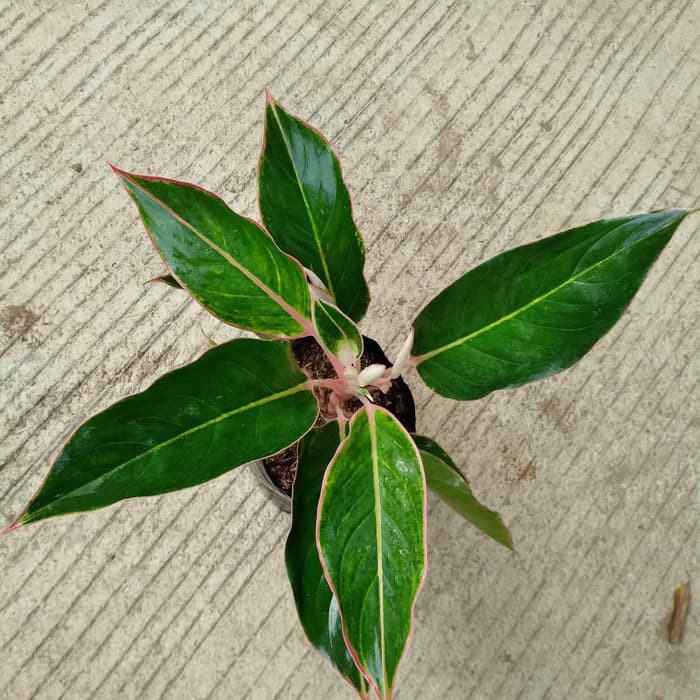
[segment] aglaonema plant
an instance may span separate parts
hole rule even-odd
[[[6,532],[54,516],[97,509],[127,498],[156,495],[197,485],[240,466],[295,446],[296,478],[291,506],[292,522],[285,549],[287,569],[301,623],[308,639],[362,697],[391,698],[397,670],[411,634],[413,610],[426,568],[426,486],[473,525],[507,548],[512,538],[499,515],[478,502],[462,472],[433,439],[416,434],[410,420],[397,418],[385,400],[412,366],[431,390],[456,400],[471,400],[559,373],[579,360],[618,320],[687,211],[668,210],[592,222],[505,252],[464,274],[422,309],[394,363],[370,361],[357,325],[367,310],[370,295],[362,272],[365,255],[338,160],[323,136],[268,96],[259,177],[260,224],[234,212],[215,194],[188,183],[112,169],[134,202],[167,272],[160,280],[184,290],[221,321],[259,336],[216,345],[191,364],[168,373],[142,392],[124,399],[87,421],[72,435],[34,498]],[[321,350],[328,371],[317,373],[297,361],[301,339]]]

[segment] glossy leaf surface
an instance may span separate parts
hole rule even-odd
[[[136,204],[148,232],[176,281],[187,290],[206,308],[223,321],[251,331],[284,337],[296,337],[309,330],[310,323],[310,294],[304,273],[298,262],[283,253],[265,231],[252,221],[235,213],[217,196],[193,185],[159,178],[138,176],[115,169],[116,173]]]
[[[306,384],[307,378],[296,366],[288,343],[241,338],[215,347],[191,364],[166,374],[143,392],[124,399],[84,423],[69,440],[38,493],[20,518],[22,524],[73,512],[93,510],[127,498],[160,494],[199,484],[247,462],[273,454],[298,439],[313,425],[317,414],[317,402]]]
[[[259,201],[264,224],[279,246],[320,277],[340,308],[354,320],[359,321],[366,311],[369,301],[369,292],[363,275],[364,249],[360,235],[353,221],[350,198],[342,178],[339,162],[325,138],[303,121],[286,111],[268,95],[266,107],[265,136],[259,171]]]
[[[412,352],[418,364],[418,372],[429,387],[445,396],[458,399],[477,399],[495,390],[513,387],[554,374],[574,364],[615,324],[639,288],[649,269],[688,212],[668,210],[601,221],[565,231],[540,241],[511,250],[488,261],[469,272],[437,296],[419,315],[415,322],[415,337]]]
[[[340,311],[337,307],[321,300],[315,300],[313,308],[313,322],[323,346],[332,354],[346,362],[352,361],[352,359],[361,357],[363,350],[363,342],[362,337],[357,327],[351,319]]]
[[[410,636],[414,602],[423,580],[425,565],[425,488],[421,462],[416,448],[409,435],[390,413],[373,405],[364,408],[353,417],[349,433],[327,470],[321,495],[317,535],[319,550],[327,578],[338,600],[347,643],[361,670],[382,698],[390,698],[396,670]]]
[[[338,605],[324,576],[316,545],[316,519],[322,482],[326,470],[340,442],[339,426],[334,420],[321,428],[312,430],[302,441],[299,448],[298,467],[293,491],[292,506],[292,525],[286,542],[285,557],[287,570],[300,620],[308,639],[351,685],[366,696],[366,685],[345,645]]]
[[[499,514],[482,505],[475,497],[467,480],[446,452],[431,439],[420,435],[413,435],[414,442],[420,450],[427,486],[442,500],[468,521],[484,533],[509,549],[513,549],[511,534]]]

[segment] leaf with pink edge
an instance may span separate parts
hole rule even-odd
[[[410,637],[413,621],[413,607],[424,578],[425,566],[425,481],[418,451],[410,436],[392,414],[371,404],[353,416],[348,437],[342,443],[326,472],[319,505],[317,537],[319,552],[327,579],[338,601],[346,642],[356,662],[379,698],[391,698],[397,669]]]
[[[235,213],[217,196],[194,185],[161,178],[140,176],[112,168],[136,204],[147,231],[167,265],[173,278],[207,309],[220,319],[235,326],[258,333],[280,337],[297,337],[310,331],[311,303],[309,288],[302,268],[298,262],[281,251],[267,233],[256,223]]]

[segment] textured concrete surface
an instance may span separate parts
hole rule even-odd
[[[438,290],[484,258],[572,223],[663,206],[697,206],[700,193],[700,3],[696,0],[600,0],[308,2],[198,0],[81,2],[3,0],[0,4],[1,375],[0,524],[10,523],[36,489],[58,449],[81,419],[204,351],[207,339],[234,336],[179,293],[142,283],[162,271],[132,207],[105,165],[108,159],[128,168],[188,179],[215,189],[244,214],[256,213],[254,177],[260,143],[264,87],[329,134],[341,155],[368,253],[366,270],[375,300],[363,328],[395,353],[418,310]],[[431,500],[429,580],[418,605],[415,642],[400,672],[399,698],[700,698],[700,606],[691,607],[683,645],[671,648],[664,637],[674,587],[688,577],[700,592],[698,365],[699,215],[683,224],[619,325],[574,369],[547,381],[462,405],[432,396],[412,375],[423,433],[436,435],[468,473],[478,494],[511,523],[519,555],[507,554]],[[36,525],[0,540],[0,695],[4,698],[349,698],[351,694],[308,648],[297,624],[280,553],[288,523],[244,471],[193,490]]]

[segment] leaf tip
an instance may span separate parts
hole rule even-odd
[[[131,173],[125,171],[109,161],[107,161],[108,166],[120,182],[125,187],[132,177]]]
[[[11,524],[6,528],[0,532],[0,537],[3,537],[20,528],[22,523],[21,524],[21,518]]]
[[[398,354],[390,375],[391,380],[398,378],[409,363],[411,356],[411,349],[414,341],[415,329],[411,328],[407,337],[403,345]]]
[[[652,216],[659,217],[663,226],[670,224],[679,225],[686,217],[699,209],[679,208],[665,208],[667,209],[652,210],[647,216]]]
[[[107,161],[108,166],[114,174],[118,177],[124,174],[125,174],[125,172],[113,163],[111,161]]]
[[[275,104],[275,100],[271,92],[268,87],[265,87],[264,91],[265,93],[265,97],[266,105],[268,105]]]
[[[519,553],[515,547],[513,537],[509,527],[506,524],[502,516],[496,512],[497,520],[503,528],[504,533],[504,537],[496,539],[497,541],[509,550],[509,551],[519,557]]]
[[[671,210],[676,214],[676,218],[678,225],[689,216],[691,216],[700,212],[700,207],[696,207],[692,208],[684,208]]]

